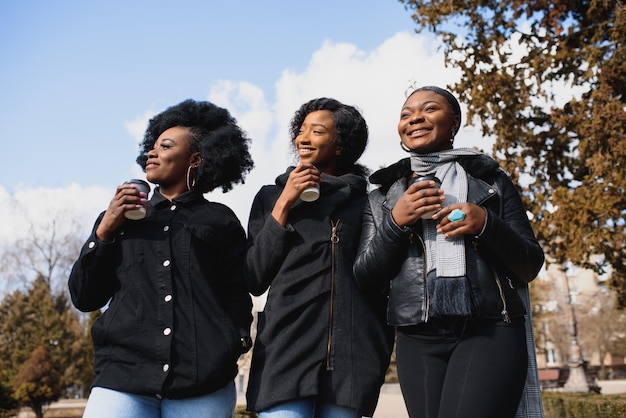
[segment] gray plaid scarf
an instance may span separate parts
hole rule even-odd
[[[429,282],[429,291],[431,299],[431,316],[461,315],[471,315],[471,307],[468,295],[464,238],[458,237],[447,239],[443,235],[436,232],[437,221],[431,220],[422,220],[424,239],[427,255],[427,270],[432,278]],[[441,180],[441,187],[444,191],[446,199],[441,205],[446,206],[456,203],[462,203],[467,201],[468,186],[467,174],[463,168],[457,161],[458,157],[465,156],[476,156],[482,154],[469,148],[461,148],[426,154],[411,153],[411,169],[419,175],[434,174]]]

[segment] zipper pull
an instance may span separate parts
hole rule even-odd
[[[336,220],[338,221],[335,223],[331,220],[331,235],[330,239],[333,244],[335,244],[339,243],[339,237],[337,234],[337,230],[340,220]]]
[[[503,310],[501,313],[503,317],[503,320],[508,324],[512,323],[511,322],[511,320],[509,314],[507,310]]]

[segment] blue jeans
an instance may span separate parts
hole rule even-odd
[[[234,381],[216,392],[210,394],[192,398],[178,399],[159,398],[150,396],[144,396],[98,387],[94,387],[91,392],[82,418],[181,418],[185,417],[192,418],[202,417],[219,418],[232,418],[236,401],[236,395]]]
[[[300,399],[283,403],[263,411],[259,412],[259,418],[361,418],[361,414],[357,410],[327,403],[318,402],[313,398]]]

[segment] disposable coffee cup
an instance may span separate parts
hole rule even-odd
[[[420,176],[410,178],[408,182],[408,187],[414,183],[422,181],[429,181],[431,180],[435,182],[433,188],[437,189],[441,187],[441,182],[436,176],[432,175],[426,175]],[[432,216],[439,210],[433,210],[435,211],[428,212],[422,215],[421,219],[432,219]]]
[[[130,210],[125,212],[125,218],[132,220],[138,220],[143,219],[146,215],[146,209],[147,201],[142,207]],[[131,179],[123,183],[126,184],[134,184],[137,190],[146,194],[146,196],[150,193],[150,186],[146,181],[139,179]]]
[[[319,183],[305,189],[301,194],[300,197],[301,200],[307,202],[312,202],[318,199],[320,194]],[[316,167],[312,167],[315,168],[319,171]]]
[[[306,189],[301,193],[300,198],[301,200],[306,202],[310,202],[314,201],[318,199],[320,194],[319,188],[319,184],[315,186],[311,186]]]

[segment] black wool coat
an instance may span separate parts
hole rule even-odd
[[[265,310],[260,313],[247,394],[248,410],[261,411],[283,402],[308,397],[315,397],[329,403],[357,409],[369,417],[374,411],[389,362],[393,343],[393,330],[385,324],[386,295],[370,297],[357,288],[353,278],[353,263],[359,242],[362,213],[367,201],[366,179],[352,174],[336,177],[323,174],[320,198],[314,202],[298,202],[291,208],[287,224],[283,229],[270,214],[287,180],[291,168],[276,179],[276,185],[264,186],[255,197],[249,220],[248,237],[249,246],[244,277],[251,293],[259,296],[269,288]]]

